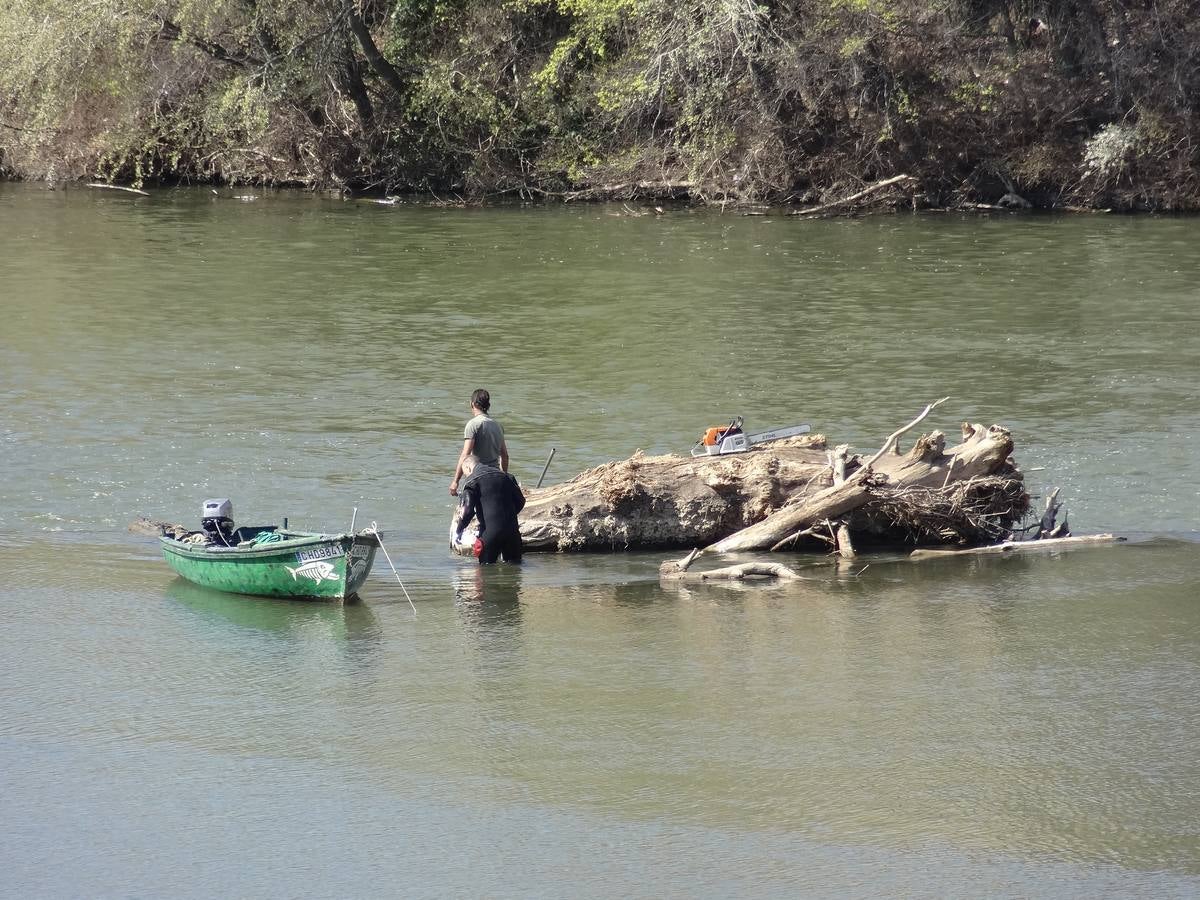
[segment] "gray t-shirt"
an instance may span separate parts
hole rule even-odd
[[[464,432],[464,440],[474,438],[473,455],[478,463],[498,467],[500,466],[500,449],[504,441],[503,429],[498,422],[486,414],[479,414],[467,422]]]

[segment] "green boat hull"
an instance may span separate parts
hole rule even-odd
[[[284,531],[269,527],[256,530],[257,534],[277,534],[281,537],[264,544],[245,539],[236,547],[191,544],[168,537],[161,538],[164,559],[180,576],[202,586],[232,593],[270,597],[336,600],[354,599],[371,570],[379,543],[378,537],[371,533],[331,535]]]

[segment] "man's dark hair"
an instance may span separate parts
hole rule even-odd
[[[475,390],[472,395],[471,400],[472,405],[485,413],[490,409],[490,393],[485,389],[480,388]]]

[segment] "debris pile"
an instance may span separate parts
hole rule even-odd
[[[837,549],[842,556],[853,556],[855,544],[878,548],[993,543],[1009,539],[1030,508],[1022,474],[1011,457],[1014,446],[1010,432],[1001,426],[963,423],[961,442],[947,448],[944,434],[937,431],[919,437],[907,453],[901,453],[897,441],[944,401],[938,401],[891,435],[877,452],[865,459],[843,445],[830,450],[823,435],[804,435],[760,445],[742,453],[700,457],[635,455],[591,469],[564,483],[531,491],[522,518],[522,534],[528,550],[622,550],[703,548],[706,553],[791,549]]]

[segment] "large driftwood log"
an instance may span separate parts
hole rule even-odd
[[[521,532],[527,550],[611,550],[701,547],[760,520],[782,506],[791,497],[832,483],[822,435],[806,435],[771,443],[767,448],[736,454],[696,458],[676,455],[648,456],[639,451],[627,460],[608,463],[584,472],[567,482],[529,491],[521,519]]]
[[[792,503],[761,521],[707,547],[706,552],[739,552],[771,548],[791,534],[809,527],[817,522],[842,516],[863,506],[876,494],[919,488],[944,488],[951,481],[961,482],[995,473],[1005,464],[1013,448],[1010,432],[1000,427],[964,424],[964,442],[946,450],[944,434],[937,432],[921,437],[908,454],[893,453],[862,466],[843,482]]]
[[[943,400],[929,405],[915,420],[891,435],[877,453],[844,480],[810,496],[802,497],[762,520],[705,548],[706,552],[737,552],[775,548],[790,535],[810,527],[815,523],[845,515],[867,504],[874,494],[896,494],[907,490],[937,488],[944,491],[951,481],[962,482],[996,473],[1006,466],[1011,467],[1015,478],[1021,477],[1008,461],[1014,446],[1010,433],[1001,426],[963,425],[963,442],[947,450],[943,433],[935,432],[918,439],[908,454],[899,454],[898,439],[922,420]]]
[[[940,400],[890,436],[881,449],[865,462],[843,451],[826,454],[824,437],[811,435],[772,443],[745,453],[712,457],[648,456],[641,454],[587,471],[565,483],[530,492],[522,518],[522,535],[529,550],[609,550],[705,547],[707,553],[818,545],[819,539],[835,545],[847,556],[853,553],[850,533],[876,544],[973,543],[1002,540],[1029,507],[1021,475],[1009,458],[1013,445],[1009,432],[1000,426],[963,425],[964,441],[948,450],[940,431],[919,438],[909,454],[898,453],[898,438],[923,420]]]

